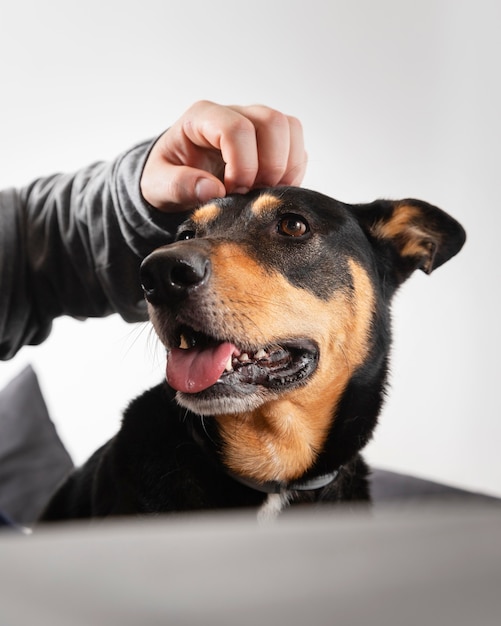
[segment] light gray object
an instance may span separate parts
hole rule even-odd
[[[351,625],[392,626],[498,626],[501,622],[501,514],[498,507],[423,507],[408,510],[405,514],[390,508],[376,514],[340,512],[333,508],[292,512],[270,526],[260,527],[249,514],[190,515],[145,521],[107,522],[90,526],[62,524],[27,537],[7,531],[0,535],[0,616],[4,626],[89,626],[185,625],[222,626],[315,626]]]

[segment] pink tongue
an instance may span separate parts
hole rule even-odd
[[[168,384],[176,390],[187,393],[197,393],[215,384],[224,371],[229,358],[237,348],[228,342],[204,349],[199,349],[195,347],[188,349],[173,348],[170,352],[168,358],[166,376]]]

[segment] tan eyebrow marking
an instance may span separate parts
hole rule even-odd
[[[281,199],[267,193],[265,193],[256,199],[252,205],[251,209],[253,213],[257,216],[275,209],[282,204]]]
[[[222,209],[215,203],[210,203],[199,207],[201,208],[196,209],[191,217],[192,221],[197,225],[202,226],[206,226],[212,221],[216,219]]]

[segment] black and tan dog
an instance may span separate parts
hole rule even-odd
[[[347,205],[314,192],[296,188],[278,188],[217,200],[198,209],[179,229],[176,242],[154,251],[142,264],[142,280],[153,326],[167,350],[167,383],[147,391],[128,406],[120,432],[67,480],[45,511],[44,520],[252,506],[271,513],[287,504],[326,501],[369,500],[368,470],[359,453],[370,438],[381,407],[387,373],[390,338],[390,301],[396,289],[416,268],[429,273],[460,251],[466,237],[460,224],[439,209],[418,200],[380,201],[364,205]]]

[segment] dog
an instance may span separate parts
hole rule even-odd
[[[218,199],[196,209],[180,227],[174,242],[153,251],[141,264],[141,278],[151,322],[167,353],[166,381],[133,400],[125,412],[119,432],[66,480],[53,497],[42,516],[43,521],[229,508],[254,507],[264,516],[274,516],[287,506],[306,503],[370,502],[369,469],[359,453],[372,436],[384,398],[391,340],[390,305],[396,289],[418,268],[429,274],[460,251],[466,233],[457,221],[435,206],[415,199],[348,205],[311,190],[288,187],[263,189]]]

